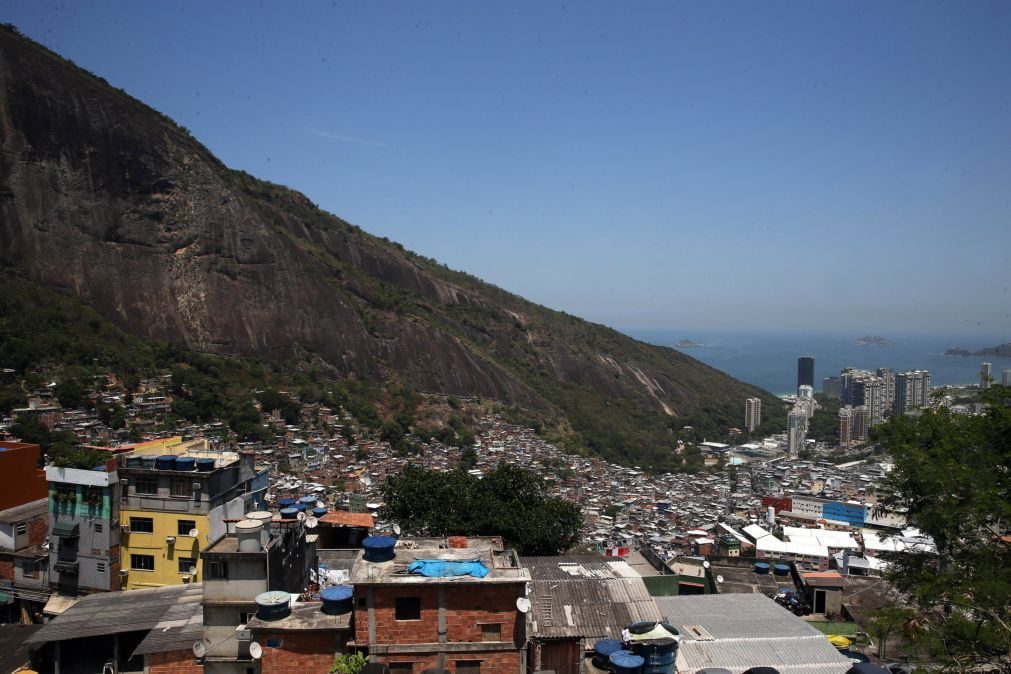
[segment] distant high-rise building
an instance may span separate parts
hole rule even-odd
[[[1004,369],[1002,373],[1002,377],[1001,381],[1002,385],[1006,387],[1011,386],[1011,369]]]
[[[809,356],[803,356],[798,358],[797,381],[798,391],[800,386],[809,386],[813,388],[814,380],[814,358]]]
[[[823,379],[822,393],[827,397],[841,398],[842,388],[842,383],[839,377],[828,377]]]
[[[852,440],[853,407],[848,406],[839,408],[839,445],[842,447],[848,446]]]
[[[889,410],[893,408],[896,394],[895,388],[896,384],[896,373],[890,368],[877,368],[876,375],[882,379],[884,386],[882,404],[884,410]]]
[[[788,413],[787,421],[788,423],[788,450],[790,454],[796,455],[804,446],[806,438],[808,417],[803,409],[795,409]]]
[[[899,373],[895,375],[895,399],[892,409],[895,414],[902,415],[909,414],[912,410],[928,406],[930,398],[930,372],[926,370],[917,370]]]
[[[842,405],[861,406],[866,406],[869,414],[869,422],[871,426],[881,422],[884,418],[887,383],[885,379],[870,371],[847,368],[841,372],[842,390]]]
[[[871,425],[871,418],[870,413],[867,407],[863,405],[853,407],[851,433],[851,441],[856,442],[866,441],[869,429]]]
[[[985,390],[991,388],[992,368],[992,364],[988,362],[983,362],[981,366],[980,375],[980,388]]]
[[[761,398],[750,398],[746,400],[745,421],[745,427],[748,432],[752,432],[761,425]]]

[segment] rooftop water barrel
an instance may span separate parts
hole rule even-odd
[[[300,512],[305,512],[306,510],[306,504],[302,503],[296,503],[291,506],[291,507],[296,510]]]
[[[273,512],[265,511],[253,511],[246,514],[246,519],[258,521],[267,526],[274,518]]]
[[[310,508],[314,506],[317,500],[315,496],[303,496],[297,500],[298,502],[304,505],[308,508]]]
[[[759,562],[754,565],[754,572],[757,574],[769,574],[770,564],[763,562]]]
[[[212,472],[215,467],[215,458],[197,458],[196,461],[196,468],[198,472]]]
[[[238,541],[238,548],[239,552],[250,553],[260,552],[262,548],[262,543],[261,534],[263,526],[262,522],[256,520],[246,519],[235,524]]]
[[[871,663],[858,663],[852,666],[847,672],[847,674],[889,674],[889,670],[876,664]]]
[[[772,667],[759,666],[747,669],[741,674],[781,674],[778,670]]]
[[[175,469],[178,471],[194,471],[196,463],[194,458],[186,456],[180,456],[175,459]]]
[[[370,562],[384,562],[394,559],[395,555],[394,549],[396,544],[396,539],[389,536],[368,536],[362,543],[364,550],[364,560]]]
[[[337,585],[325,589],[319,594],[322,601],[322,612],[329,615],[335,615],[348,613],[352,610],[353,594],[353,590],[351,586],[345,585]]]
[[[604,639],[595,641],[593,662],[594,666],[605,671],[609,665],[609,656],[613,653],[622,649],[622,642],[614,639]]]
[[[278,506],[283,509],[284,508],[288,508],[292,506],[296,503],[296,499],[288,497],[278,499]]]
[[[674,671],[678,648],[679,634],[678,629],[669,624],[655,621],[646,621],[632,624],[628,627],[628,631],[634,635],[649,635],[653,638],[631,642],[630,648],[633,653],[644,659],[643,674],[670,674]]]
[[[149,455],[145,455],[141,457],[142,465],[145,468],[150,469],[154,469],[156,466],[157,458],[153,456]]]
[[[619,650],[612,653],[609,657],[610,671],[614,674],[641,674],[644,663],[644,659],[626,650]]]
[[[730,670],[720,667],[714,667],[710,668],[708,667],[696,671],[695,674],[733,674]]]
[[[282,508],[279,512],[280,516],[282,520],[293,520],[297,519],[298,510],[294,508]]]
[[[257,608],[256,616],[261,620],[269,621],[282,619],[290,615],[291,594],[281,591],[271,591],[257,595],[255,601]]]
[[[328,510],[326,507],[316,507],[312,509],[313,517],[320,518],[327,514]]]
[[[779,564],[775,564],[773,571],[775,576],[788,576],[790,573],[790,568],[788,564],[777,563]]]
[[[156,458],[155,463],[155,468],[159,470],[175,470],[176,460],[176,455],[163,455]]]
[[[144,462],[143,457],[139,456],[129,456],[127,460],[126,464],[128,468],[139,468],[143,466]]]

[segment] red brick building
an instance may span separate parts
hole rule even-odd
[[[354,647],[368,650],[370,661],[387,663],[394,674],[420,674],[424,669],[441,668],[452,674],[521,674],[526,671],[525,654],[525,616],[517,607],[517,599],[525,597],[530,575],[521,565],[515,551],[503,549],[501,539],[458,539],[466,548],[447,548],[443,539],[416,539],[399,541],[391,559],[376,562],[363,552],[353,570],[351,582],[355,590]],[[452,563],[478,561],[488,572],[482,577],[469,573],[448,577],[433,577],[408,569],[418,559]]]
[[[0,511],[26,504],[48,496],[48,489],[44,471],[39,465],[41,457],[41,447],[36,444],[0,441],[0,473],[3,477],[4,487],[0,492]]]

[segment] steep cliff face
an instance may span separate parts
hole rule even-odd
[[[277,358],[310,355],[321,357],[342,373],[376,380],[403,379],[421,390],[481,396],[571,413],[581,406],[605,406],[611,398],[660,418],[691,415],[704,400],[736,418],[746,396],[765,395],[673,350],[645,345],[605,328],[538,306],[374,237],[317,208],[301,194],[229,169],[171,120],[30,41],[0,29],[0,258],[22,264],[39,283],[70,289],[128,332],[210,352]]]

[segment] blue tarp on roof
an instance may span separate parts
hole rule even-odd
[[[431,560],[417,560],[411,563],[407,569],[409,573],[416,573],[428,577],[439,577],[468,576],[482,578],[488,575],[489,571],[479,559],[463,561]]]

